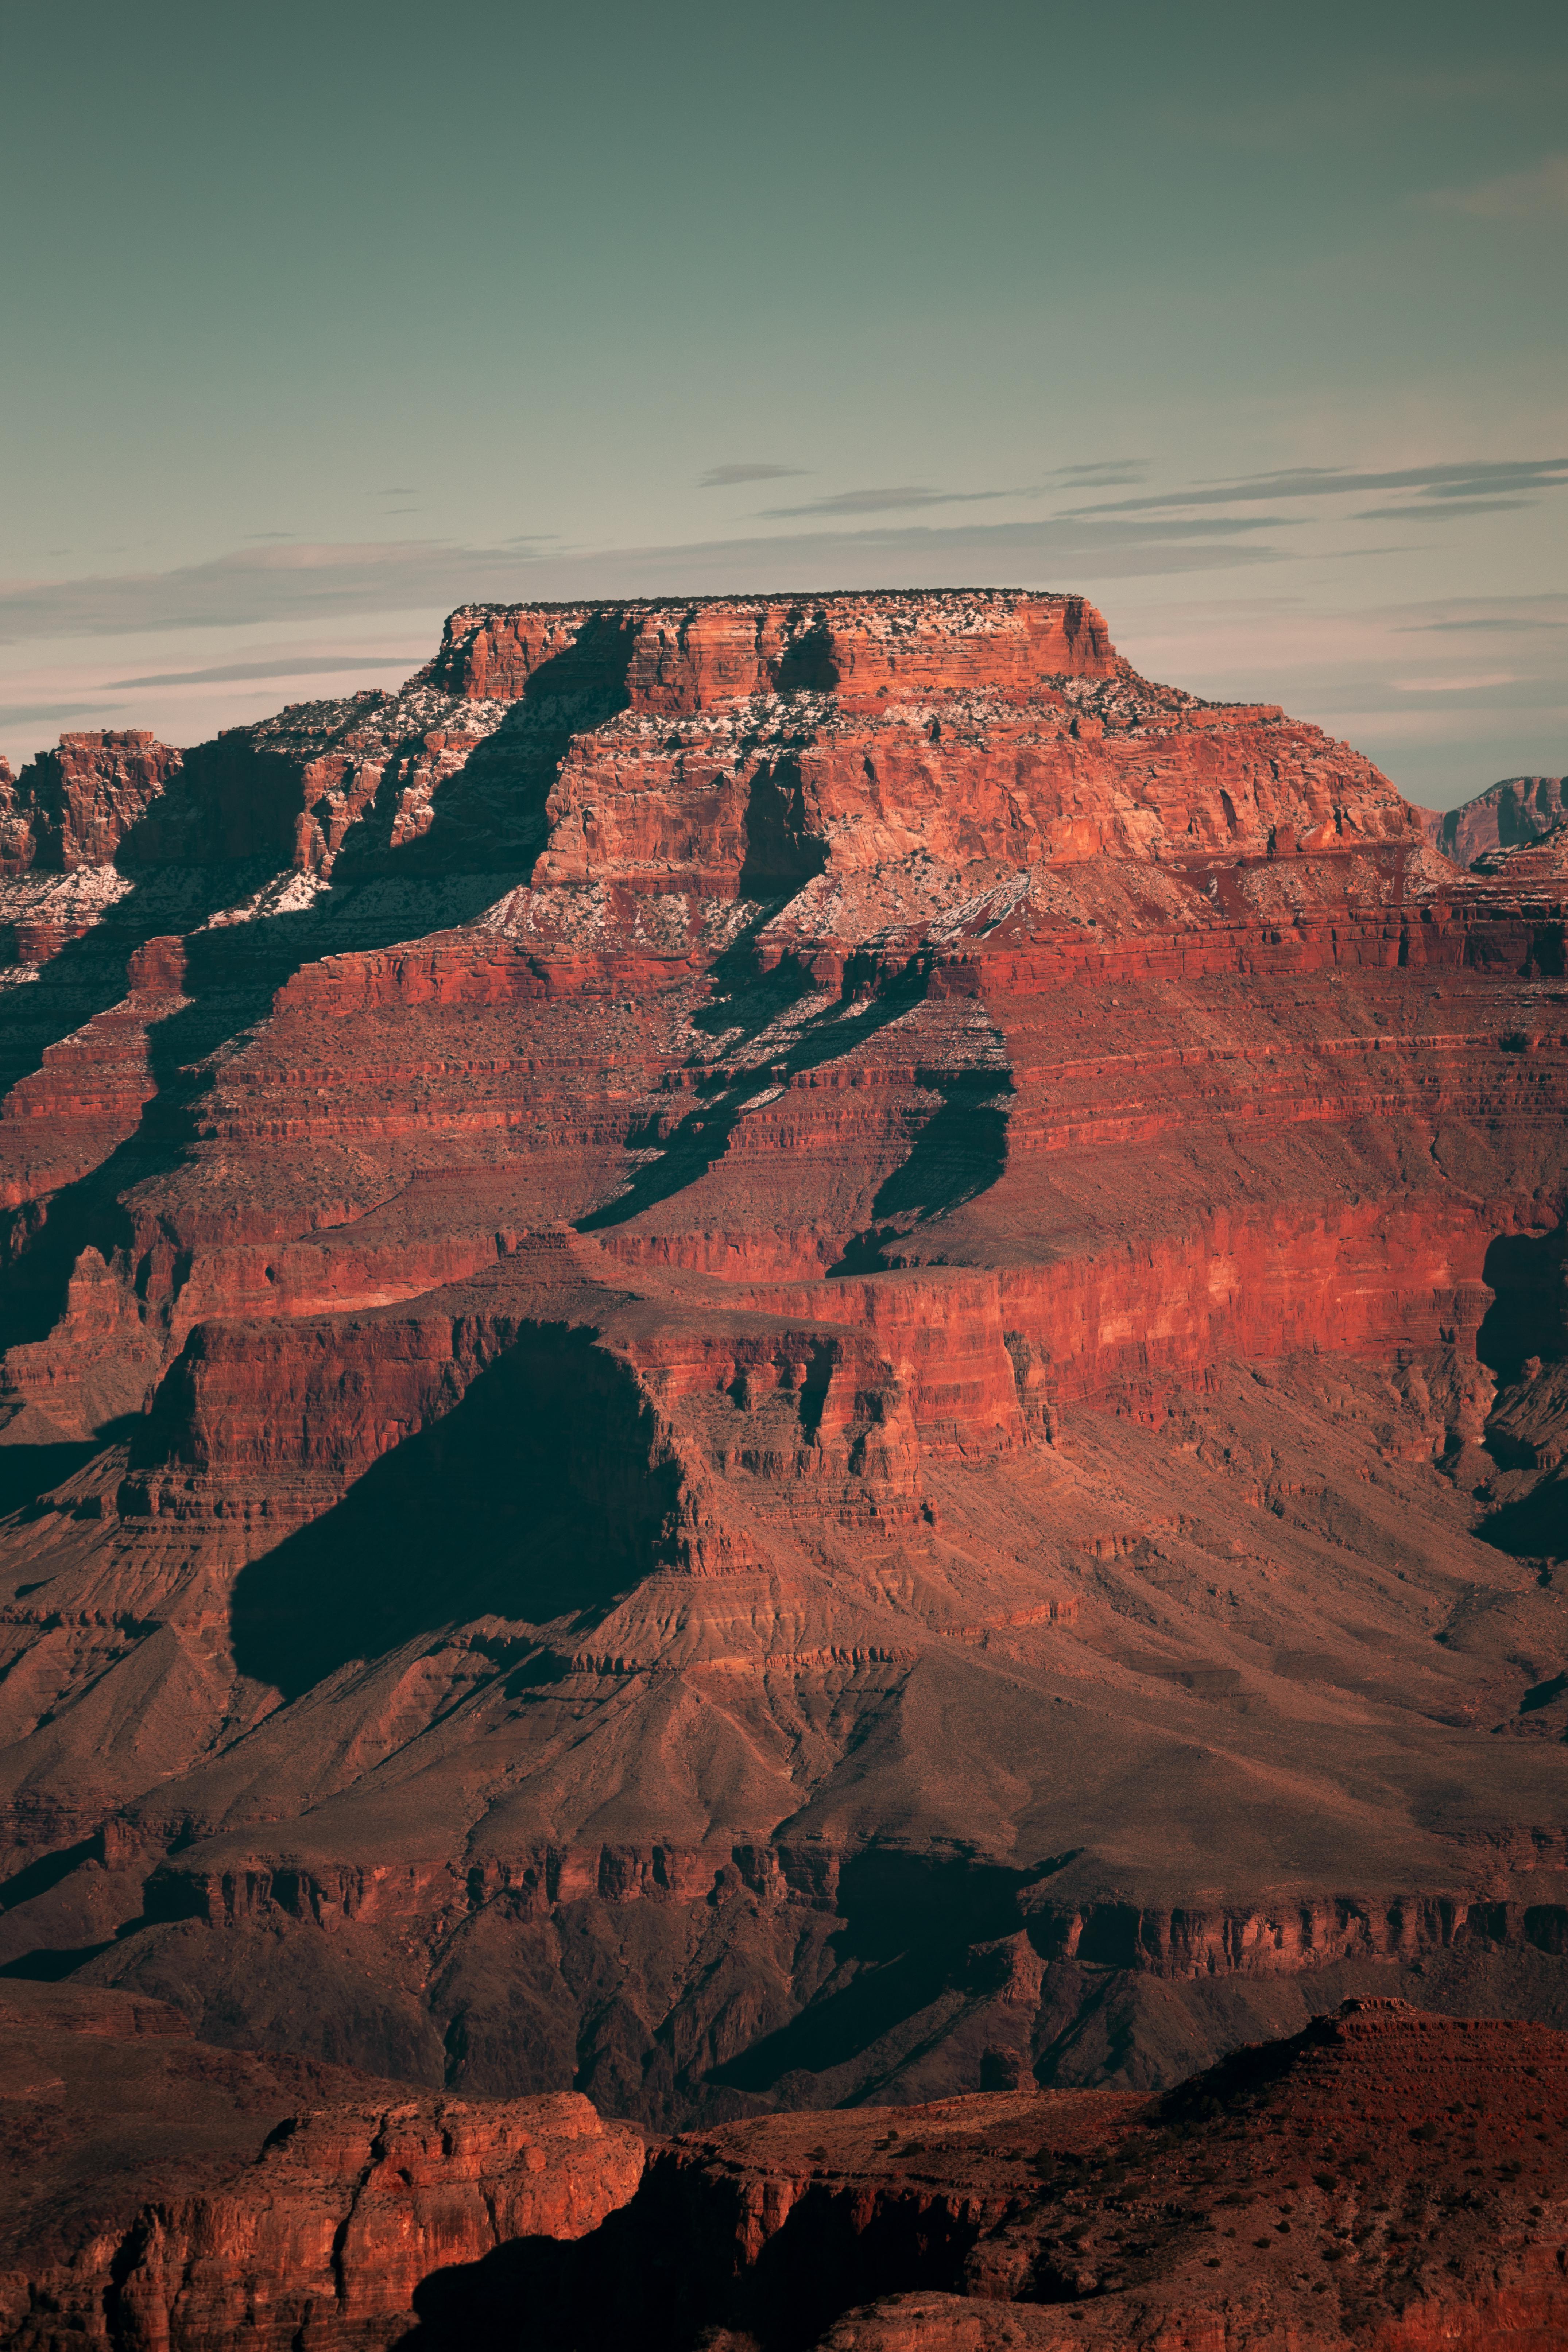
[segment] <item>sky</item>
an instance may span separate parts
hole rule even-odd
[[[450,15],[398,0],[79,2],[0,16],[0,749],[16,763],[68,729],[142,726],[184,744],[300,699],[396,682],[433,651],[443,614],[462,601],[861,586],[1025,585],[1088,593],[1136,667],[1205,695],[1276,700],[1370,753],[1416,802],[1447,807],[1503,776],[1568,769],[1568,10],[1554,5],[1324,0],[1305,10],[1154,0],[640,4],[470,0]]]

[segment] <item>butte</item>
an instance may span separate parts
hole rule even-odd
[[[208,2040],[468,2098],[569,2093],[658,2130],[1028,2084],[1143,2095],[1352,1998],[1568,2021],[1568,856],[1545,823],[1462,871],[1366,759],[1270,706],[1215,704],[1137,677],[1081,597],[959,592],[464,608],[405,688],[290,709],[184,753],[139,734],[74,735],[0,785],[0,1196],[7,1216],[0,1453],[5,1731],[0,1973],[172,2004]]]

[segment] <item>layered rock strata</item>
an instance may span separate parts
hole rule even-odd
[[[1301,2349],[1305,2352],[1417,2352],[1461,2343],[1471,2352],[1560,2344],[1568,2326],[1568,2036],[1536,2028],[1423,2017],[1395,2000],[1352,2002],[1289,2041],[1251,2047],[1159,2098],[1113,2092],[1015,2092],[756,2120],[655,2147],[638,2195],[575,2248],[536,2245],[433,2280],[416,2294],[421,2352],[508,2342],[524,2315],[531,2342],[593,2351],[633,2340],[657,2352],[740,2341],[770,2352],[816,2344],[832,2352],[1020,2352],[1090,2346],[1115,2352]]]
[[[8,2147],[0,2189],[0,2326],[15,2352],[50,2352],[62,2343],[177,2352],[324,2352],[389,2346],[410,2330],[418,2285],[445,2268],[474,2264],[517,2239],[576,2240],[633,2197],[644,2166],[643,2140],[627,2126],[605,2123],[578,2095],[473,2104],[418,2097],[339,2069],[216,2050],[195,2042],[179,2012],[119,1993],[29,1986],[0,1991],[0,2054]]]
[[[1445,812],[1423,812],[1425,829],[1434,847],[1460,866],[1468,868],[1487,853],[1526,845],[1568,815],[1567,779],[1547,775],[1506,779],[1454,809]]]
[[[304,707],[182,756],[100,868],[11,879],[16,913],[69,884],[82,925],[9,991],[4,1470],[10,1465],[5,1964],[138,1986],[182,2004],[210,2033],[349,2061],[465,2095],[565,2091],[654,2121],[972,2089],[988,2055],[1052,2084],[1170,2080],[1246,2034],[1293,2030],[1326,1998],[1396,1981],[1425,2000],[1555,2014],[1567,1929],[1561,1539],[1568,898],[1552,873],[1460,875],[1371,763],[1269,707],[1215,706],[1136,677],[1081,598],[953,594],[465,610],[402,692]],[[124,814],[111,746],[81,837]]]
[[[930,2103],[766,2116],[653,2145],[574,2095],[478,2103],[417,2097],[195,2043],[174,2012],[118,1994],[27,1986],[0,2014],[0,2060],[10,2128],[0,2205],[6,2342],[28,2352],[66,2343],[172,2352],[481,2352],[525,2339],[543,2352],[603,2352],[629,2342],[660,2352],[743,2341],[771,2352],[821,2343],[835,2352],[902,2352],[902,2347],[1494,2347],[1556,2344],[1567,2326],[1568,2035],[1526,2025],[1424,2016],[1395,2000],[1352,2000],[1290,2039],[1250,2047],[1163,2095],[1007,2088]],[[338,2101],[263,2119],[305,2081]]]

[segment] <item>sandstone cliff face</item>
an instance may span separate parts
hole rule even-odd
[[[718,597],[616,606],[468,607],[450,614],[431,677],[475,699],[558,690],[558,680],[621,696],[634,713],[676,715],[795,688],[833,694],[842,705],[932,692],[993,691],[1005,700],[1026,700],[1044,678],[1113,675],[1117,666],[1103,617],[1083,598],[988,591],[892,595],[827,594],[784,599]]]
[[[180,765],[181,754],[143,730],[63,735],[56,751],[42,753],[14,780],[8,769],[0,782],[7,797],[4,828],[5,871],[15,876],[32,866],[68,873],[107,865],[149,808],[163,795]]]
[[[100,2344],[109,2352],[240,2352],[296,2346],[305,2352],[482,2352],[525,2338],[542,2352],[605,2352],[626,2343],[666,2352],[739,2340],[760,2347],[1398,2347],[1555,2345],[1568,2325],[1568,2035],[1526,2025],[1422,2015],[1396,2000],[1352,2000],[1289,2039],[1252,2045],[1164,2094],[1007,2087],[956,2098],[737,2120],[652,2146],[574,2094],[480,2103],[409,2097],[299,2064],[203,2048],[173,2011],[121,1994],[22,1986],[0,2011],[0,2079],[11,2129],[0,2178],[0,2314],[16,2347]],[[306,2087],[336,2100],[268,2116]],[[987,2078],[1009,2074],[1006,2053],[991,2048]]]
[[[196,2042],[184,2015],[163,2003],[97,1987],[6,1981],[0,1991],[0,2333],[8,2346],[43,2347],[147,2340],[126,2333],[116,2316],[115,2284],[151,2198],[180,2202],[253,2168],[259,2143],[273,2124],[332,2100],[398,2099],[401,2089],[345,2069],[289,2058],[218,2050]]]
[[[1081,599],[976,593],[465,610],[405,689],[300,709],[183,755],[103,866],[5,882],[19,982],[1,992],[6,1524],[4,1965],[70,1969],[177,2000],[211,2033],[350,2062],[465,2096],[565,2091],[651,2121],[973,2089],[989,2050],[1048,2083],[1150,2084],[1375,1984],[1552,2015],[1568,1929],[1560,1673],[1566,903],[1555,869],[1459,876],[1369,762],[1269,708],[1211,706],[1131,675]]]
[[[237,2177],[226,2193],[153,2205],[139,2216],[117,2255],[109,2341],[175,2352],[228,2352],[226,2348],[385,2347],[408,2331],[416,2288],[434,2271],[477,2263],[515,2239],[576,2240],[632,2197],[644,2164],[642,2138],[627,2126],[604,2122],[584,2097],[569,2094],[474,2106],[448,2100],[406,2102],[388,2107],[338,2107],[290,2118],[273,2132],[251,2172]]]
[[[1562,820],[1568,808],[1564,792],[1568,778],[1537,776],[1506,779],[1451,811],[1425,813],[1425,828],[1433,845],[1460,866],[1468,867],[1487,853],[1523,846]]]
[[[1159,2100],[1116,2093],[1006,2092],[894,2108],[874,2106],[742,2123],[655,2147],[637,2198],[575,2249],[517,2249],[505,2295],[499,2265],[456,2272],[420,2296],[422,2347],[500,2343],[525,2311],[534,2343],[596,2347],[634,2340],[656,2351],[739,2339],[770,2352],[818,2342],[837,2352],[1078,2346],[1204,2352],[1210,2347],[1387,2347],[1553,2346],[1568,2323],[1563,2151],[1568,2124],[1568,2037],[1537,2029],[1420,2017],[1396,2001],[1362,2001],[1319,2019],[1295,2040],[1251,2047]]]
[[[390,2346],[410,2328],[418,2284],[448,2266],[476,2264],[510,2240],[581,2238],[634,2196],[645,2161],[641,2137],[625,2125],[607,2124],[577,2095],[479,2104],[415,2098],[342,2070],[221,2052],[195,2042],[178,2011],[121,1994],[28,1985],[0,1990],[0,2095],[6,2101],[7,2152],[0,2172],[0,2327],[17,2352],[93,2343],[125,2352]]]

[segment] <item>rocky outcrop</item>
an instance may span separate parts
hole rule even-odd
[[[449,615],[431,681],[477,699],[568,693],[615,696],[638,715],[687,715],[724,703],[802,690],[830,694],[847,709],[879,698],[980,692],[1026,701],[1043,678],[1114,675],[1118,667],[1103,618],[1085,599],[1017,592],[961,591],[878,595],[833,593],[781,598],[714,597],[601,606],[467,607]]]
[[[1482,876],[1505,877],[1510,885],[1543,885],[1560,891],[1568,874],[1568,816],[1563,817],[1527,844],[1489,851],[1473,861],[1472,871]]]
[[[1568,811],[1568,778],[1544,776],[1505,779],[1456,808],[1444,812],[1422,812],[1426,834],[1433,845],[1460,866],[1470,867],[1487,853],[1523,846],[1560,822]]]
[[[1352,1999],[1292,2036],[1253,2044],[1164,2092],[1037,2090],[993,2043],[980,2095],[735,2120],[653,2145],[574,2095],[482,2102],[407,2097],[321,2069],[207,2049],[162,2004],[80,1989],[22,1986],[0,2002],[0,2084],[10,2128],[0,2179],[0,2313],[17,2352],[71,2343],[169,2352],[484,2352],[526,2335],[543,2352],[605,2352],[628,2341],[661,2352],[741,2339],[771,2352],[819,2343],[838,2352],[935,2347],[1265,2347],[1289,2342],[1324,2352],[1555,2343],[1568,2326],[1568,2036],[1541,2027],[1422,2014],[1395,2000]],[[264,2121],[309,2075],[319,2103]]]
[[[0,2097],[6,2101],[8,2158],[0,2175],[0,2327],[18,2352],[65,2343],[175,2352],[387,2347],[408,2330],[418,2284],[445,2267],[476,2263],[510,2240],[582,2238],[634,2195],[644,2164],[642,2137],[626,2125],[605,2124],[580,2095],[476,2103],[412,2098],[339,2069],[220,2052],[194,2042],[184,2020],[163,2004],[72,1988],[0,1988]]]
[[[181,763],[181,752],[158,742],[149,730],[131,730],[64,734],[56,751],[41,753],[13,780],[8,770],[3,782],[8,804],[4,822],[5,870],[13,876],[32,866],[67,873],[108,865],[150,808],[163,796]]]
[[[644,2165],[643,2140],[629,2126],[604,2122],[584,2097],[567,2093],[538,2099],[471,2105],[451,2100],[408,2101],[390,2106],[335,2107],[290,2118],[273,2130],[254,2167],[222,2192],[144,2208],[116,2255],[109,2341],[184,2352],[389,2346],[409,2329],[416,2288],[434,2272],[479,2262],[516,2239],[580,2239],[633,2196]]]
[[[216,2049],[195,2041],[184,2016],[163,2002],[91,1986],[5,1981],[0,1986],[0,2332],[7,2345],[37,2352],[60,2344],[168,2343],[167,2332],[127,2330],[115,2319],[115,2284],[132,2244],[142,2242],[148,2200],[166,2200],[170,2209],[248,2171],[271,2125],[329,2102],[376,2098],[387,2105],[406,2093],[342,2066]]]
[[[1568,2212],[1563,2163],[1568,2138],[1568,2037],[1539,2029],[1422,2017],[1395,2001],[1371,2000],[1318,2018],[1297,2038],[1248,2048],[1157,2100],[1111,2093],[1004,2092],[900,2108],[868,2106],[732,2125],[656,2147],[637,2198],[565,2262],[519,2263],[510,2284],[542,2345],[607,2346],[634,2338],[658,2352],[739,2337],[767,2351],[817,2342],[838,2352],[903,2352],[903,2347],[1398,2347],[1555,2344],[1568,2326]],[[424,2297],[421,2347],[503,2342],[504,2309],[482,2264]]]

